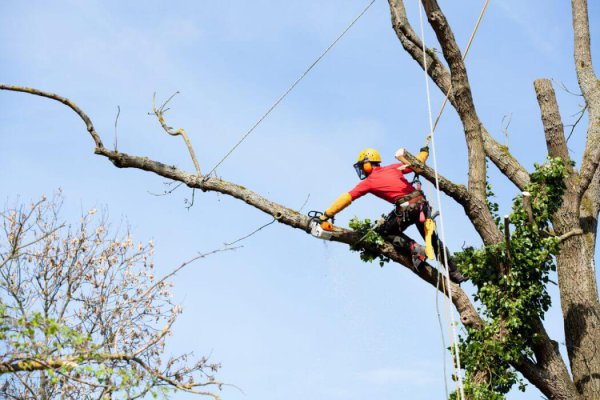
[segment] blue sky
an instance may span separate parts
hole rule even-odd
[[[369,2],[360,0],[290,1],[31,1],[4,0],[0,5],[0,25],[2,82],[50,90],[72,99],[91,116],[107,147],[114,143],[117,105],[121,110],[118,127],[118,150],[194,170],[183,144],[163,133],[155,119],[148,116],[154,91],[161,100],[180,90],[166,117],[170,125],[187,129],[204,171],[210,170],[252,124]],[[435,307],[435,291],[403,267],[364,264],[343,245],[318,241],[300,231],[274,224],[248,239],[234,252],[220,253],[186,268],[175,277],[174,295],[185,307],[168,350],[175,352],[193,351],[224,364],[218,378],[244,389],[224,388],[224,399],[332,399],[393,398],[428,399],[444,397],[442,346]],[[351,165],[362,147],[376,147],[388,163],[399,146],[415,150],[423,144],[428,127],[423,73],[405,52],[392,31],[387,3],[379,0],[352,30],[218,170],[219,175],[289,207],[299,208],[310,194],[305,210],[323,209],[357,182]],[[34,199],[62,188],[66,198],[65,217],[74,222],[83,209],[106,206],[115,224],[127,220],[137,240],[155,240],[158,270],[166,273],[193,255],[219,248],[270,221],[269,217],[239,201],[211,193],[196,193],[194,208],[183,207],[191,192],[182,188],[166,198],[149,195],[165,190],[164,179],[139,171],[115,169],[107,160],[93,155],[93,144],[80,120],[63,105],[33,96],[0,92],[0,175],[3,200]],[[493,0],[466,62],[478,112],[487,129],[501,142],[506,140],[501,132],[503,116],[512,114],[508,143],[511,151],[527,168],[545,158],[545,143],[532,81],[542,77],[554,79],[564,121],[571,124],[582,100],[559,89],[559,82],[577,92],[573,63],[570,8],[565,2]],[[439,172],[458,182],[466,182],[465,147],[457,114],[448,108],[436,135]],[[452,250],[479,241],[461,209],[444,199],[447,242]],[[465,44],[481,7],[480,2],[441,2],[461,44]],[[390,207],[377,198],[363,198],[339,215],[338,224],[345,225],[352,216],[377,217]],[[490,175],[504,214],[517,190],[491,167]],[[559,342],[562,323],[555,289],[555,307],[547,316],[549,331]],[[585,132],[580,127],[569,143],[575,161],[580,159]],[[511,399],[538,399],[541,394],[531,387],[525,394],[513,393]],[[406,5],[414,26],[418,30],[417,0]],[[590,21],[599,20],[599,6],[590,2]],[[433,88],[433,110],[437,110],[443,97]],[[433,33],[426,29],[426,43],[433,44]],[[597,38],[598,26],[592,26],[592,38]]]

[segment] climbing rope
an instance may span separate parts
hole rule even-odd
[[[449,269],[447,261],[447,253],[445,249],[445,243],[443,217],[440,194],[437,189],[437,202],[441,226],[443,248],[437,251],[444,251],[444,255],[443,259],[445,268],[444,275],[448,295],[445,300],[446,321],[455,327],[454,313],[449,312],[448,297],[451,299],[451,290],[449,274]],[[424,30],[423,12],[421,4],[421,0],[418,0],[419,6],[420,23],[423,58],[423,67],[428,110],[428,120],[431,133],[434,133],[434,128],[432,115],[431,100],[428,75],[427,74],[427,63]],[[459,399],[465,399],[460,368],[460,364],[455,331],[450,332],[450,328],[448,328],[451,349],[454,356],[453,358],[454,374],[458,379],[455,380],[458,386],[457,390],[459,395]],[[437,164],[435,142],[433,135],[431,134],[432,150],[433,159],[436,184],[436,189],[438,186]],[[449,398],[448,393],[445,356],[444,358],[444,381],[446,398]],[[436,309],[438,317],[438,322],[441,328],[441,322],[438,299],[438,289],[436,286]],[[438,286],[442,276],[439,259],[439,255],[436,255],[438,267],[437,269],[438,275]],[[442,346],[445,352],[445,341]],[[442,330],[442,339],[444,335]]]
[[[231,149],[211,170],[205,177],[208,178],[233,152],[263,121],[284,99],[324,57],[341,39],[369,9],[373,5],[376,0],[372,0],[362,11],[341,33],[315,60],[292,84],[271,106],[240,139]]]
[[[442,243],[446,243],[441,197],[439,187],[439,180],[434,133],[453,88],[451,86],[447,93],[440,109],[434,123],[432,118],[431,101],[427,63],[424,30],[423,13],[421,5],[421,0],[418,0],[419,4],[419,8],[423,58],[423,67],[427,100],[430,132],[426,139],[426,147],[431,140],[434,165],[435,181],[438,209],[440,216],[440,229],[442,237]],[[462,379],[460,359],[456,329],[456,322],[449,303],[452,298],[452,291],[450,283],[448,260],[448,253],[445,245],[441,247],[444,253],[443,262],[444,261],[446,286],[448,295],[445,299],[446,319],[451,325],[448,330],[452,330],[450,337],[450,344],[453,349],[455,373],[456,381],[458,385],[459,399],[465,399],[464,389]],[[474,38],[490,0],[486,0],[481,11],[462,58],[465,60]],[[438,301],[439,287],[436,287],[436,309],[439,323],[442,334],[443,346],[445,350],[445,343],[443,339],[443,332]],[[448,398],[448,394],[445,357],[444,358],[444,381],[446,393],[446,398]],[[441,274],[438,260],[438,286]],[[450,319],[447,318],[449,313]]]

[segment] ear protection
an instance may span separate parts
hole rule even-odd
[[[368,162],[364,162],[362,167],[364,172],[368,174],[372,172],[373,168],[371,163],[367,161]]]

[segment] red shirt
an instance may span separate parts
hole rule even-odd
[[[372,193],[376,196],[394,204],[396,200],[416,190],[407,180],[403,175],[412,171],[409,167],[402,170],[397,169],[403,165],[401,162],[383,167],[377,167],[363,180],[352,189],[349,193],[353,201],[358,198],[368,193]]]

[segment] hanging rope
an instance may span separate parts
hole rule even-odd
[[[321,60],[355,24],[368,10],[373,5],[376,0],[372,0],[362,11],[341,33],[317,58],[292,84],[272,105],[257,121],[241,138],[231,149],[212,169],[205,177],[208,178],[233,152],[263,121],[284,99]]]
[[[428,111],[428,119],[430,132],[434,132],[434,128],[431,105],[431,99],[427,69],[426,48],[425,43],[423,13],[421,5],[421,0],[418,0],[418,5],[419,11],[423,58],[423,67],[425,83]],[[465,399],[460,368],[455,332],[449,333],[450,345],[453,350],[453,359],[457,362],[453,362],[454,370],[454,374],[458,379],[454,381],[458,384],[457,391],[460,399]],[[448,313],[448,297],[451,298],[451,291],[447,260],[447,255],[445,252],[444,262],[444,275],[448,295],[445,299],[446,321],[454,326],[455,322],[453,313]],[[432,149],[436,182],[436,189],[438,186],[437,163],[435,149],[435,142],[432,136]],[[443,216],[439,192],[437,189],[437,200],[442,234],[444,237],[443,225]],[[438,321],[441,330],[442,323],[439,310],[438,295],[439,291],[436,287],[436,310],[438,317]],[[449,398],[448,392],[446,370],[446,359],[444,356],[444,381],[446,398]],[[442,276],[439,259],[439,255],[436,255],[438,259],[438,286]],[[442,329],[443,350],[445,353],[445,343],[443,339],[444,334]],[[445,243],[445,237],[442,238],[442,243]],[[445,251],[445,245],[441,251]]]
[[[421,4],[421,0],[419,0],[419,6],[420,20],[423,51],[423,67],[428,107],[428,112],[430,132],[426,139],[426,147],[431,141],[434,166],[438,210],[440,214],[440,229],[442,237],[442,243],[446,243],[444,224],[440,191],[435,142],[435,138],[434,134],[442,114],[452,91],[450,86],[434,123],[432,117],[431,100],[427,70],[426,48],[425,43],[423,16]],[[451,312],[449,303],[452,297],[452,291],[450,283],[448,261],[448,253],[446,247],[443,246],[445,274],[447,291],[448,296],[445,297],[446,319],[450,324],[453,332],[450,336],[450,341],[454,356],[455,375],[458,383],[459,398],[465,399],[461,370],[460,357],[456,329],[456,323],[453,312]],[[465,60],[490,0],[486,0],[481,11],[462,58]],[[438,321],[441,329],[441,318],[439,310],[438,298],[439,288],[436,288],[436,309],[438,317]],[[448,397],[445,357],[444,358],[444,381],[447,399]],[[438,261],[438,285],[440,280],[441,274]],[[450,313],[450,321],[447,320]],[[443,331],[442,333],[442,342],[443,340]],[[445,349],[445,343],[443,345]]]

